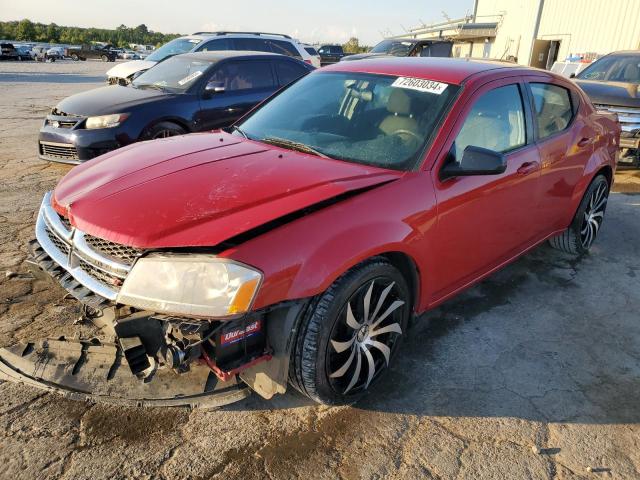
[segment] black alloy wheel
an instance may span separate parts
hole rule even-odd
[[[341,276],[321,295],[315,299],[302,319],[291,356],[290,371],[290,380],[294,387],[314,401],[328,405],[351,404],[359,400],[388,369],[407,330],[412,303],[412,297],[407,282],[400,271],[385,258],[375,257],[353,268]]]
[[[583,254],[589,251],[593,245],[601,228],[603,223],[607,205],[609,193],[609,183],[607,179],[604,175],[598,175],[592,182],[585,193],[572,222],[568,229],[559,235],[550,239],[549,242],[551,246],[557,249],[570,254],[577,255]]]

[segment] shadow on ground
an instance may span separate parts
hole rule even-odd
[[[426,416],[469,417],[512,417],[542,422],[587,423],[640,423],[640,403],[636,400],[640,387],[640,258],[638,252],[640,233],[640,195],[613,195],[610,204],[606,224],[598,243],[590,254],[576,259],[543,245],[463,294],[418,319],[403,344],[392,369],[356,407],[365,410]],[[255,397],[227,409],[277,409],[301,407],[311,403],[295,392],[268,402]]]

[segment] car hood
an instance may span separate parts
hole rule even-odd
[[[84,116],[99,115],[113,113],[127,113],[129,108],[143,103],[173,96],[154,89],[144,89],[114,85],[99,88],[73,95],[60,102],[56,107],[58,111],[73,115]]]
[[[371,53],[366,53],[350,55],[346,56],[341,59],[341,61],[348,61],[366,59],[370,58],[387,57],[391,57],[393,56],[387,53],[373,53],[369,52]]]
[[[223,133],[204,133],[139,143],[118,150],[76,167],[60,181],[54,192],[52,203],[58,212],[69,217],[72,224],[84,232],[118,243],[140,248],[153,248],[215,246],[224,241],[285,216],[353,191],[372,187],[399,178],[402,173],[285,150]]]
[[[108,78],[114,77],[119,78],[125,79],[137,72],[147,70],[157,64],[155,62],[147,60],[136,60],[132,61],[121,63],[108,70],[106,74]]]
[[[583,80],[575,79],[576,83],[584,90],[594,104],[599,104],[629,107],[640,107],[639,84],[620,82],[610,82]]]

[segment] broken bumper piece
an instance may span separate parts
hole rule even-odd
[[[114,344],[103,344],[93,341],[68,340],[61,338],[41,340],[35,343],[22,344],[0,349],[0,379],[23,384],[58,393],[75,400],[84,400],[128,406],[164,407],[169,406],[187,406],[193,408],[214,408],[242,400],[250,394],[250,390],[234,376],[225,381],[220,380],[207,365],[194,362],[188,372],[178,375],[169,369],[159,369],[148,381],[142,382],[132,375],[120,348]]]

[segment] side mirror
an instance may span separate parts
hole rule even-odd
[[[205,95],[210,95],[208,96],[215,94],[223,93],[227,90],[222,82],[209,82],[205,87]]]
[[[440,176],[443,180],[449,178],[461,176],[494,175],[500,174],[505,172],[507,166],[506,159],[503,154],[484,148],[469,145],[465,148],[461,162],[449,162],[441,170]]]
[[[571,73],[569,76],[569,78],[575,78],[576,76],[576,74],[575,73]]]

